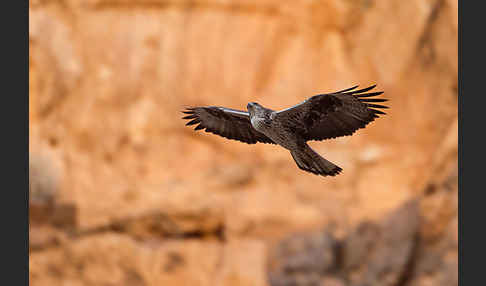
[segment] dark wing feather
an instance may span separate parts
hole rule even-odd
[[[224,138],[236,140],[250,144],[254,144],[258,142],[275,144],[271,139],[254,129],[251,125],[248,112],[221,107],[214,106],[200,107],[188,108],[182,113],[189,114],[182,118],[192,120],[185,124],[190,125],[198,124],[195,128],[195,130],[205,129],[205,131],[224,137]]]
[[[375,87],[375,85],[363,89],[356,90],[357,86],[336,92],[332,93],[316,95],[293,107],[277,112],[276,116],[286,127],[291,128],[306,140],[322,140],[344,136],[352,135],[358,129],[363,128],[368,124],[378,118],[380,114],[386,114],[380,110],[389,107],[374,103],[379,102],[384,102],[388,99],[378,98],[369,98],[382,94],[383,92],[367,92]]]

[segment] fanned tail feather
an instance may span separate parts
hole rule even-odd
[[[299,168],[303,170],[317,175],[326,176],[334,176],[338,174],[342,171],[342,168],[325,159],[313,150],[307,145],[303,149],[295,150],[291,151],[291,154],[296,163]]]

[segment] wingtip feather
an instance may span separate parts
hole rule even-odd
[[[371,102],[384,102],[388,101],[388,99],[382,98],[360,98],[359,100],[362,102],[366,102],[364,103]]]
[[[355,94],[355,96],[357,96],[359,98],[371,97],[380,95],[384,93],[385,92],[381,91],[379,92],[363,93],[359,94]]]
[[[368,107],[377,108],[382,108],[386,109],[390,107],[382,105],[374,104],[367,104]]]
[[[352,94],[354,94],[358,95],[359,93],[363,93],[368,91],[376,87],[377,85],[376,84],[369,86],[369,87],[358,90],[352,91]]]
[[[369,108],[371,109],[370,110],[376,114],[381,114],[386,115],[386,113],[382,111],[374,109]]]
[[[186,123],[186,126],[193,125],[201,122],[200,121],[197,117],[196,119],[194,119]]]
[[[359,85],[355,85],[355,86],[345,89],[335,92],[336,93],[342,93],[350,91],[355,89],[359,87]]]

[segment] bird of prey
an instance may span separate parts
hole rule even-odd
[[[342,168],[323,158],[308,145],[306,141],[315,140],[319,141],[338,137],[351,135],[357,130],[364,127],[384,113],[381,109],[389,107],[375,103],[388,101],[387,99],[374,97],[384,92],[369,92],[377,85],[373,85],[364,89],[360,89],[356,86],[335,92],[315,95],[296,105],[289,108],[277,111],[266,108],[255,102],[248,103],[246,111],[237,110],[218,106],[194,107],[187,108],[182,112],[188,115],[182,118],[191,120],[186,125],[198,124],[194,130],[206,129],[205,131],[227,138],[250,144],[261,143],[277,144],[289,150],[298,167],[303,170],[320,176],[335,176],[341,172]]]

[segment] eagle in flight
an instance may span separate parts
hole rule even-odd
[[[189,115],[182,118],[191,120],[186,125],[198,124],[194,130],[206,129],[205,131],[227,138],[250,144],[261,143],[277,144],[289,150],[298,167],[303,170],[317,175],[328,176],[334,176],[343,171],[340,167],[322,157],[312,149],[306,142],[312,140],[322,140],[351,135],[357,130],[364,127],[384,113],[381,109],[389,107],[375,103],[388,101],[383,98],[372,98],[384,92],[370,92],[376,85],[357,90],[358,86],[331,93],[314,95],[301,103],[289,108],[277,111],[266,108],[255,102],[248,103],[246,111],[237,110],[218,106],[196,107],[187,108],[182,112]]]

